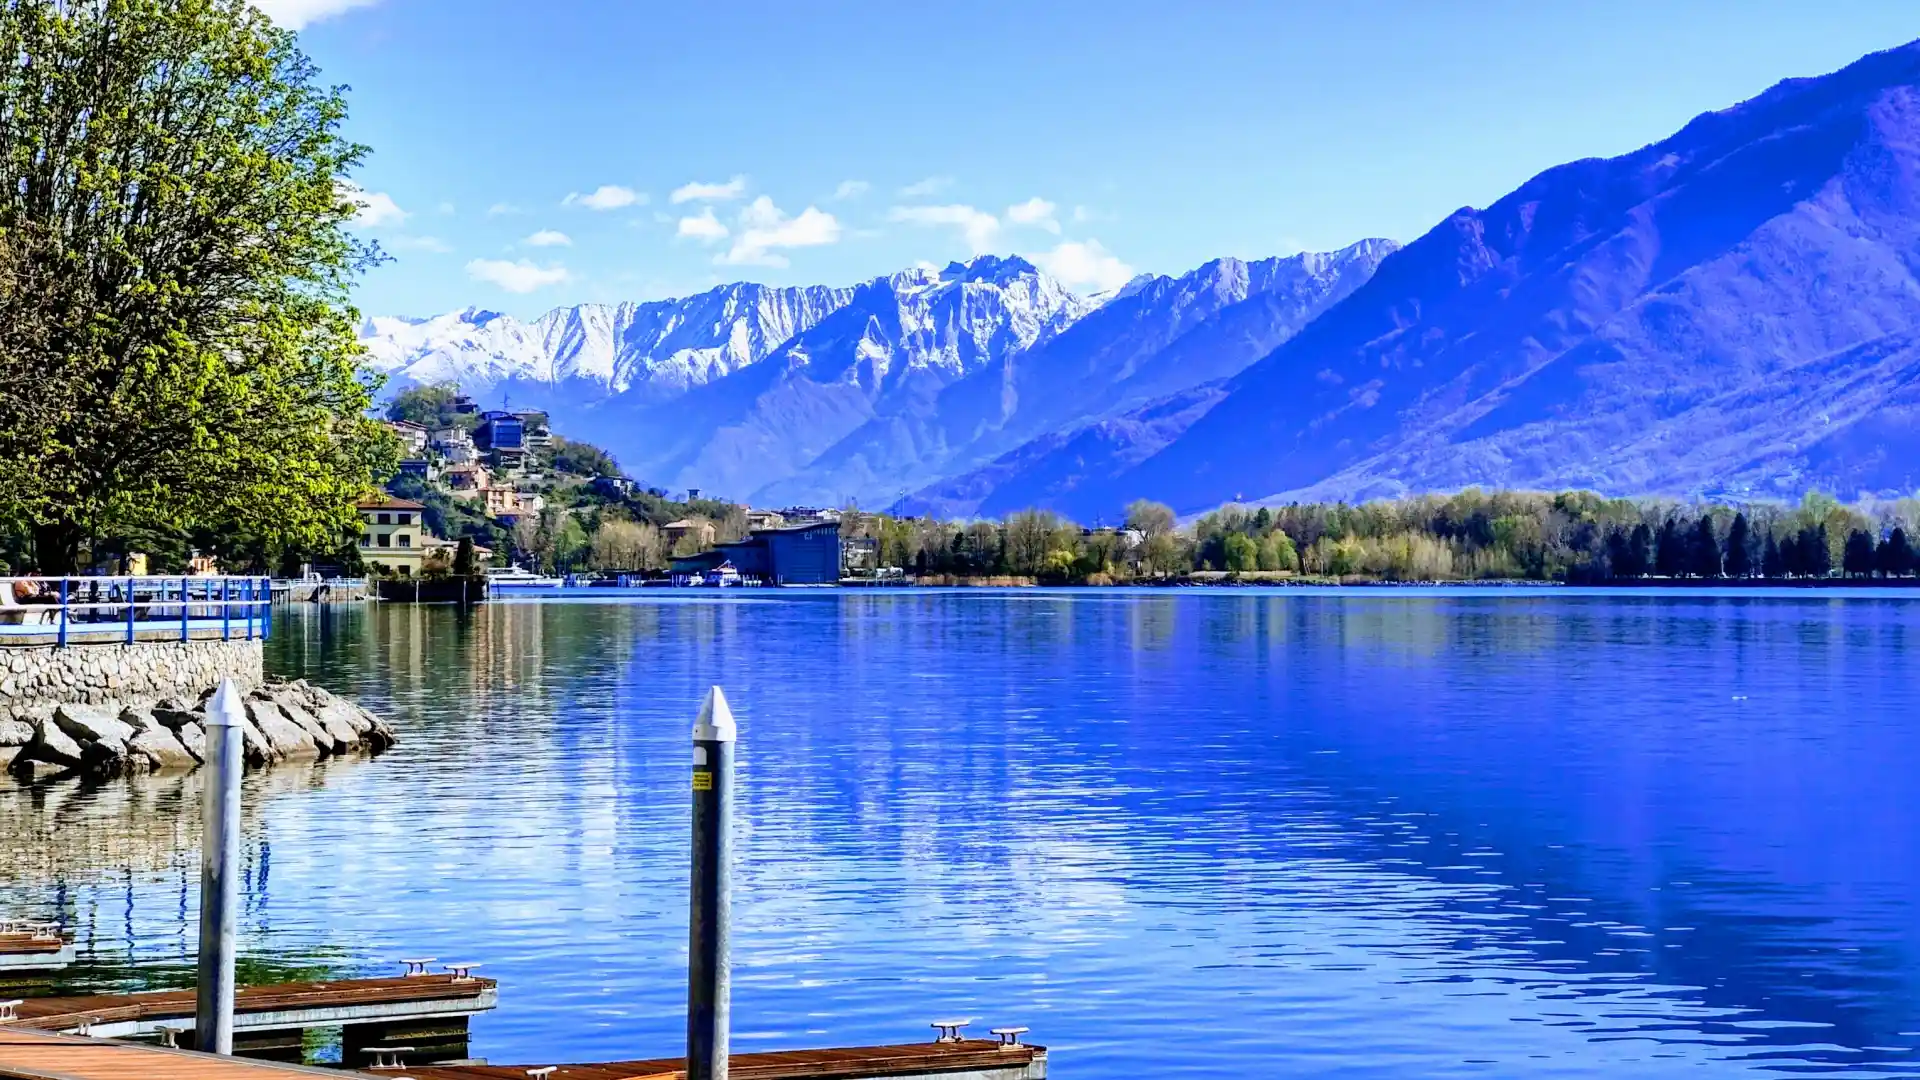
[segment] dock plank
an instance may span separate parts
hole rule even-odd
[[[494,980],[472,978],[462,981],[447,975],[420,976],[280,984],[240,988],[236,994],[235,1012],[240,1015],[375,1005],[450,1002],[480,997],[498,986]],[[190,1020],[196,1015],[193,989],[111,994],[31,998],[17,1006],[18,1020],[0,1024],[0,1029],[21,1028],[55,1031],[76,1029],[87,1020],[98,1026],[120,1023]]]
[[[1045,1048],[1030,1046],[1004,1049],[991,1040],[967,1040],[956,1043],[935,1043],[732,1054],[728,1071],[735,1080],[841,1080],[991,1069],[1027,1068]],[[404,1073],[415,1080],[525,1080],[529,1069],[557,1066],[552,1080],[685,1080],[685,1061],[681,1057],[598,1063],[545,1062],[515,1065],[420,1067],[410,1063]]]
[[[0,1030],[0,1076],[13,1080],[292,1080],[331,1077],[337,1080],[344,1074],[301,1066],[190,1053],[135,1044],[14,1029]]]
[[[62,951],[68,944],[59,936],[41,936],[28,932],[0,933],[0,955],[13,955],[56,954]]]

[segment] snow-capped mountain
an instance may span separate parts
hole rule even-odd
[[[986,462],[1056,427],[1077,427],[1155,397],[1235,374],[1364,282],[1394,244],[1372,239],[1337,252],[1252,261],[1221,258],[1179,277],[1143,275],[1106,297],[1081,297],[1022,258],[986,255],[938,269],[918,266],[849,288],[781,288],[739,283],[676,301],[559,308],[531,324],[477,308],[424,320],[371,318],[362,333],[373,367],[390,374],[390,388],[453,381],[486,403],[547,408],[559,431],[604,445],[637,477],[674,487],[695,487],[757,502],[880,503]]]
[[[1217,259],[1178,277],[1139,276],[1076,324],[1028,349],[1009,351],[931,397],[912,399],[880,414],[784,483],[758,493],[765,502],[818,503],[838,493],[886,505],[943,477],[966,472],[1047,433],[1084,424],[1171,393],[1235,374],[1273,349],[1364,283],[1396,244],[1376,238],[1337,251],[1258,260]]]
[[[875,417],[905,410],[970,374],[1051,339],[1093,309],[1093,304],[1021,259],[984,256],[940,270],[914,268],[860,285],[842,306],[756,362],[663,403],[643,403],[622,395],[560,422],[609,447],[631,472],[674,486],[698,487],[743,498],[807,470],[817,458]],[[864,491],[827,492],[839,498],[862,496]]]
[[[387,374],[393,386],[453,382],[478,395],[553,398],[557,387],[579,403],[627,393],[649,401],[667,398],[749,366],[849,301],[854,290],[819,286],[786,288],[736,282],[685,299],[558,308],[529,325],[499,313],[473,308],[428,319],[373,318],[366,321],[361,336],[373,368]]]

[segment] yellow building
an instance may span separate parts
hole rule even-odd
[[[419,575],[433,539],[423,525],[423,504],[409,500],[387,497],[362,501],[357,507],[363,521],[363,534],[360,540],[361,556],[371,569],[407,576]]]

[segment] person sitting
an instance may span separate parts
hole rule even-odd
[[[36,584],[30,581],[15,579],[4,589],[0,589],[0,623],[19,625],[37,625],[54,622],[54,613],[29,610],[32,605],[58,603],[55,599],[43,596]]]

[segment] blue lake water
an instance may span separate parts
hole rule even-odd
[[[502,983],[502,1008],[475,1022],[473,1052],[503,1063],[673,1055],[683,1040],[688,727],[706,685],[723,684],[743,725],[734,1005],[736,1050],[915,1041],[948,1014],[1030,1025],[1062,1076],[1637,1077],[1806,1073],[1907,1076],[1920,1066],[1920,600],[1866,593],[1752,595],[1544,590],[744,593],[498,603],[469,615],[425,606],[283,613],[269,667],[352,694],[395,719],[404,742],[383,758],[251,777],[244,947],[253,958],[384,972],[401,955],[479,961]],[[67,920],[105,978],[175,973],[192,942],[192,784],[0,796],[15,838],[1,904]],[[38,862],[22,835],[51,833],[60,858]]]

